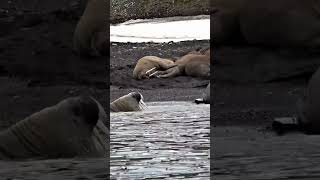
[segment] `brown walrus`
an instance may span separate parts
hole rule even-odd
[[[107,2],[103,0],[88,0],[87,5],[84,12],[77,25],[74,32],[73,41],[74,50],[78,53],[84,55],[95,56],[99,56],[104,49],[107,49],[106,42],[109,35],[106,31],[108,26],[107,22],[108,12]]]
[[[107,117],[102,107],[97,101],[90,97],[74,97],[63,100],[54,106],[48,107],[38,112],[33,114],[0,133],[0,159],[15,159],[38,158],[52,158],[83,157],[106,157],[109,150],[108,142],[109,131],[105,124],[107,121]]]
[[[110,104],[110,111],[113,112],[124,112],[135,111],[139,111],[143,110],[146,106],[144,102],[143,101],[143,97],[141,93],[136,92],[132,92],[119,98],[114,101]]]
[[[319,19],[320,7],[320,0],[270,0],[266,1],[248,0],[215,0],[212,5],[217,9],[217,12],[212,14],[213,24],[213,32],[216,44],[220,45],[235,44],[241,45],[246,44],[257,46],[288,47],[320,47],[320,38],[319,34],[320,30],[320,23]]]
[[[155,71],[160,70],[166,70],[174,66],[175,66],[174,62],[171,60],[154,56],[145,56],[138,60],[138,61],[133,71],[133,78],[138,80],[142,79],[146,79],[150,76],[152,71],[155,70]]]
[[[193,52],[189,53],[175,61],[175,66],[164,71],[157,71],[150,76],[154,76],[160,78],[165,78],[177,76],[181,75],[185,75],[193,77],[210,77],[210,49],[209,49],[202,52],[196,52],[198,53]]]

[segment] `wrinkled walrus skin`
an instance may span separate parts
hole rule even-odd
[[[206,49],[208,50],[195,52],[193,51],[175,61],[175,66],[164,71],[158,71],[155,75],[158,77],[162,78],[166,78],[178,76],[183,75],[194,77],[201,77],[206,78],[210,77],[210,49]]]
[[[244,42],[253,45],[280,46],[309,47],[320,47],[320,0],[270,0],[266,1],[252,0],[216,0],[212,5],[217,11],[213,15],[213,32],[216,44],[238,43],[242,43]]]
[[[174,66],[175,66],[173,61],[168,59],[161,58],[154,56],[145,56],[138,60],[138,61],[133,71],[133,78],[137,80],[146,79],[148,78],[147,74],[145,73],[149,70],[153,68],[156,68],[156,70],[166,70]]]
[[[73,41],[74,50],[78,53],[82,55],[95,56],[100,56],[102,51],[106,51],[107,47],[104,41],[107,41],[109,34],[105,33],[108,25],[107,22],[108,15],[107,10],[108,12],[107,2],[103,0],[88,0],[86,8],[75,29]]]
[[[51,107],[48,107],[36,113],[35,113],[0,133],[0,159],[4,159],[8,160],[12,159],[49,158],[60,158],[83,157],[106,157],[109,150],[107,137],[109,136],[109,131],[105,125],[106,119],[102,119],[107,117],[100,104],[97,104],[97,101],[89,97],[75,97],[73,98],[68,98]]]
[[[144,109],[142,108],[146,107],[145,103],[143,101],[143,95],[137,92],[132,92],[119,98],[114,101],[110,104],[110,111],[113,112],[125,112],[136,111],[140,111]]]

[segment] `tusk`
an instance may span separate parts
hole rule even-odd
[[[147,105],[141,100],[140,100],[139,104],[140,104],[142,109],[148,109]]]
[[[156,71],[150,75],[148,76],[151,77],[158,73],[158,71]]]
[[[146,74],[148,74],[152,71],[156,69],[156,67],[152,68],[150,70],[146,71]]]

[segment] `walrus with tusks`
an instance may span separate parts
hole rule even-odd
[[[152,71],[162,70],[166,70],[172,67],[176,66],[173,61],[168,59],[156,57],[157,56],[145,56],[138,60],[138,61],[133,71],[133,78],[137,80],[146,79],[148,79],[151,74]]]
[[[147,107],[146,106],[143,100],[143,97],[141,93],[136,92],[132,92],[119,98],[114,101],[110,104],[110,111],[113,112],[125,112],[136,111],[140,111]]]
[[[106,43],[109,36],[106,32],[108,24],[107,23],[107,16],[108,18],[107,10],[108,12],[107,2],[103,0],[88,0],[85,10],[76,27],[73,38],[73,45],[74,51],[81,55],[96,56],[100,56],[102,52],[107,49]]]
[[[74,97],[65,99],[53,106],[44,109],[38,112],[33,114],[0,133],[0,159],[11,160],[9,159],[50,158],[90,157],[108,157],[109,149],[108,141],[109,131],[106,125],[108,120],[106,114],[101,105],[94,98],[82,96],[80,97]]]

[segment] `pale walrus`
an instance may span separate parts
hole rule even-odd
[[[108,151],[108,141],[109,131],[105,125],[107,116],[102,107],[97,101],[90,97],[75,97],[71,98],[68,98],[51,107],[48,107],[28,117],[12,126],[8,129],[0,133],[0,159],[14,159],[37,158],[52,158],[83,157],[107,157]]]
[[[133,71],[133,78],[138,80],[143,79],[147,79],[152,73],[152,71],[162,70],[166,70],[170,68],[175,66],[174,62],[171,60],[154,56],[145,56],[138,60],[138,61]]]
[[[132,92],[119,98],[114,101],[110,104],[110,111],[113,112],[123,112],[136,111],[140,111],[147,107],[146,106],[143,100],[143,95],[137,92]]]
[[[206,104],[210,104],[210,83],[209,83],[206,88],[203,94],[201,99],[197,99],[196,98],[195,103],[199,104],[202,103]]]
[[[184,75],[194,77],[210,77],[210,50],[206,50],[203,54],[191,53],[188,54],[175,61],[175,66],[164,71],[157,71],[151,75],[160,78],[164,78],[173,77],[181,75]]]
[[[106,42],[109,35],[106,32],[108,26],[107,22],[108,12],[107,2],[103,0],[88,0],[86,8],[75,29],[73,40],[74,49],[77,53],[85,55],[94,56],[99,56],[104,49],[107,49]]]

